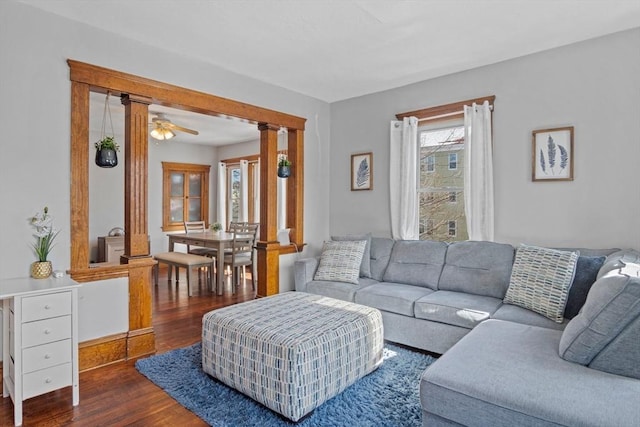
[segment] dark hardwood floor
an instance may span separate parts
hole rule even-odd
[[[23,426],[177,426],[207,426],[202,420],[179,404],[137,371],[132,360],[80,373],[80,404],[76,407],[71,406],[71,391],[70,387],[26,400],[23,404]],[[156,335],[156,348],[158,354],[200,341],[202,315],[211,310],[255,298],[255,293],[249,280],[244,286],[240,286],[236,294],[232,296],[230,284],[226,284],[224,297],[212,295],[204,286],[194,286],[192,297],[188,297],[186,284],[182,273],[180,286],[167,285],[166,270],[161,269],[159,286],[153,290],[153,325]],[[8,396],[0,403],[0,426],[12,426],[14,421],[12,401]]]

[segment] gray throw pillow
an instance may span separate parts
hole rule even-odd
[[[323,247],[318,267],[314,276],[314,280],[347,282],[348,283],[359,284],[358,280],[361,262],[366,244],[365,240],[359,241],[325,241]]]
[[[566,360],[588,366],[592,368],[620,375],[640,378],[640,295],[640,264],[634,267],[623,268],[621,272],[612,272],[599,279],[593,284],[582,309],[578,315],[568,323],[562,335],[559,345],[559,355]]]
[[[579,256],[579,252],[569,252],[533,246],[521,245],[516,252],[509,285],[503,302],[520,306],[543,315],[556,322],[562,323],[564,311],[570,287],[575,274],[575,267]]]
[[[570,288],[567,302],[564,313],[564,317],[568,319],[573,319],[579,312],[586,300],[588,292],[595,281],[599,270],[607,257],[599,256],[594,257],[581,255],[577,260],[575,276],[572,284]]]
[[[366,241],[366,244],[362,258],[360,266],[360,277],[372,278],[370,262],[371,254],[371,233],[365,233],[367,234],[355,235],[335,236],[331,236],[331,239],[335,241],[358,241],[362,240]]]

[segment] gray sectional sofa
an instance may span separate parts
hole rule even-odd
[[[583,259],[587,270],[592,259],[597,261],[588,283],[573,284],[562,324],[532,311],[503,301],[509,285],[516,249],[510,245],[491,242],[467,242],[402,241],[366,236],[368,243],[357,284],[337,281],[319,281],[313,279],[321,258],[310,258],[297,261],[294,266],[296,291],[318,294],[378,308],[382,312],[385,339],[443,355],[422,375],[420,390],[424,426],[537,426],[541,425],[612,426],[640,425],[640,255],[637,251],[599,250],[580,249],[579,269]]]

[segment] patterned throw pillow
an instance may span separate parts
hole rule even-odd
[[[570,252],[532,246],[522,245],[517,250],[511,276],[510,283],[503,302],[520,306],[545,316],[559,323],[563,322],[563,315],[570,287],[574,278],[577,260],[580,252]]]
[[[359,241],[325,241],[323,247],[322,253],[317,271],[314,276],[314,280],[337,281],[358,284],[358,278],[360,274],[360,267],[366,244],[365,240]]]

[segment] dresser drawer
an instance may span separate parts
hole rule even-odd
[[[22,326],[22,348],[32,347],[33,346],[71,338],[72,334],[71,321],[71,315],[25,323]]]
[[[27,373],[62,364],[71,362],[72,354],[71,339],[58,341],[38,346],[31,347],[23,350],[23,372]]]
[[[33,372],[23,375],[23,399],[26,399],[55,390],[72,384],[72,367],[71,363],[64,364]]]
[[[22,321],[26,322],[71,314],[71,305],[72,297],[70,292],[55,293],[30,297],[26,297],[22,299]]]

